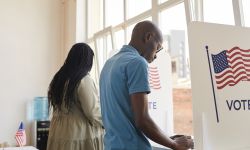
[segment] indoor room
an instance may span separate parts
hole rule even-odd
[[[91,77],[96,96],[102,131],[104,137],[103,148],[109,150],[117,146],[125,149],[148,150],[131,145],[141,143],[138,139],[142,138],[148,147],[153,150],[164,150],[177,149],[179,140],[189,140],[191,144],[187,144],[186,149],[207,150],[250,150],[249,136],[250,112],[250,83],[250,29],[250,0],[244,0],[0,0],[0,62],[1,70],[0,87],[1,91],[0,98],[0,150],[46,150],[51,124],[56,111],[53,109],[58,102],[51,103],[51,90],[56,73],[66,65],[69,54],[76,43],[83,43],[94,52],[92,66],[83,76]],[[119,84],[118,77],[108,66],[108,62],[114,58],[121,62],[119,54],[126,48],[135,50],[137,56],[144,61],[147,66],[145,76],[148,90],[131,93],[130,86],[140,87],[138,79],[132,79],[124,84],[127,93],[128,101],[124,103],[111,102],[107,94],[119,95],[119,88],[123,88],[123,84]],[[148,31],[145,26],[139,27],[141,22],[148,24],[160,34],[156,52],[150,54],[155,56],[151,62],[146,55],[146,49],[150,49],[148,44],[156,35]],[[154,127],[150,129],[146,129],[137,122],[137,108],[143,110]],[[113,134],[113,126],[119,126],[122,134],[128,134],[133,131],[129,137],[114,135],[111,139],[107,138]],[[137,93],[144,93],[143,104],[132,100]],[[82,87],[79,78],[75,84],[76,88]],[[139,40],[146,45],[133,43],[134,38]],[[66,102],[66,106],[75,105],[79,102]],[[132,75],[140,72],[141,68],[132,70]],[[128,117],[129,122],[123,123],[123,115]],[[92,150],[80,147],[80,149],[71,148],[77,150]],[[129,131],[125,130],[128,125],[132,126]],[[137,35],[136,29],[144,33]],[[135,63],[132,67],[136,68],[140,64]],[[66,96],[59,92],[63,100]],[[112,116],[117,122],[112,124]],[[138,138],[133,134],[140,133]],[[121,71],[125,76],[127,81],[127,74]],[[137,47],[145,47],[143,50]],[[109,88],[115,83],[115,87]],[[90,97],[91,92],[86,95]],[[65,90],[64,86],[60,89]]]

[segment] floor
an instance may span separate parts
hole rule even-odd
[[[174,133],[178,134],[182,134],[193,135],[193,130],[192,123],[193,125],[192,108],[192,98],[191,89],[189,88],[176,88],[174,89],[173,90],[173,96],[174,114]]]

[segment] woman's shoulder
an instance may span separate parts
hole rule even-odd
[[[93,81],[92,77],[88,74],[87,74],[81,79],[81,83],[88,82],[93,82]]]
[[[93,81],[92,77],[88,74],[82,78],[79,85],[81,88],[81,86],[85,87],[88,86],[88,87],[92,85],[95,86],[94,79]]]

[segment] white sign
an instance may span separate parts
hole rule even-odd
[[[194,22],[189,25],[188,29],[190,52],[191,76],[193,101],[194,129],[195,148],[199,150],[250,150],[250,65],[250,29],[226,25],[212,24],[198,22]]]
[[[169,135],[173,135],[173,116],[172,85],[172,77],[171,72],[172,74],[171,65],[171,59],[167,51],[162,50],[157,56],[157,58],[153,62],[149,64],[149,80],[151,92],[148,96],[148,101],[149,113],[151,117],[154,121],[166,135],[171,136]],[[158,144],[151,141],[152,145],[158,147],[163,147]]]

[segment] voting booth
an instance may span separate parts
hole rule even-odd
[[[151,117],[154,121],[166,135],[170,136],[173,135],[173,106],[172,85],[172,75],[171,60],[170,56],[168,52],[164,50],[162,50],[162,51],[158,53],[157,58],[153,62],[149,64],[149,80],[151,92],[148,96],[148,105],[149,113]],[[163,148],[165,147],[151,141],[152,146]]]
[[[250,29],[241,27],[232,26],[197,22],[194,22],[188,25],[188,31],[190,51],[191,76],[193,104],[193,117],[195,149],[200,150],[249,150],[250,148],[250,95]]]

